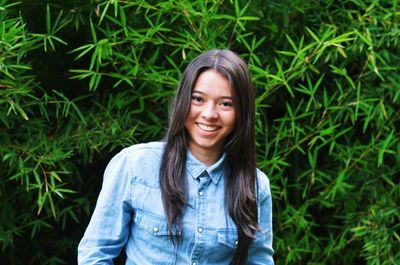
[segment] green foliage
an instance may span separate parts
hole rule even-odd
[[[58,264],[75,263],[75,249],[91,214],[101,183],[101,175],[108,160],[115,152],[134,143],[160,139],[166,126],[169,104],[183,70],[187,63],[201,52],[211,48],[229,48],[239,53],[248,61],[257,93],[257,139],[259,167],[270,176],[274,207],[274,239],[276,264],[400,264],[400,147],[399,136],[400,112],[399,41],[400,9],[397,0],[291,1],[203,1],[143,1],[91,0],[23,2],[16,4],[0,0],[0,121],[1,125],[0,232],[1,258],[8,264]]]
[[[60,14],[52,25],[49,19],[46,20],[46,32],[38,34],[30,33],[24,20],[13,8],[18,8],[19,3],[9,4],[5,1],[1,1],[0,28],[1,39],[0,44],[0,89],[1,144],[0,149],[1,158],[0,167],[2,174],[0,181],[0,203],[1,207],[0,242],[2,252],[9,255],[11,265],[13,259],[17,258],[15,248],[25,239],[33,239],[44,230],[51,231],[52,227],[51,220],[52,216],[59,221],[73,217],[78,222],[76,215],[71,211],[77,206],[68,201],[68,195],[74,192],[72,187],[67,184],[72,177],[73,163],[65,163],[74,151],[65,139],[69,136],[60,134],[57,124],[59,120],[71,118],[77,119],[79,110],[75,102],[67,100],[60,90],[45,91],[35,76],[29,58],[31,52],[41,49],[48,51],[54,50],[57,43],[67,44],[54,35],[67,23]],[[47,17],[50,17],[50,9],[46,10]],[[32,261],[38,258],[32,254]],[[38,255],[44,254],[39,251]]]

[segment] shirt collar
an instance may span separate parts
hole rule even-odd
[[[199,178],[204,172],[209,173],[206,175],[210,176],[211,180],[216,184],[218,183],[223,173],[224,169],[223,165],[226,155],[227,154],[223,153],[219,160],[212,165],[208,167],[203,163],[196,158],[190,151],[188,148],[186,162],[186,167],[187,173],[193,177],[195,179]]]

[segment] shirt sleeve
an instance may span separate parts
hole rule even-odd
[[[250,247],[249,251],[248,260],[247,264],[252,265],[273,265],[274,263],[272,255],[273,255],[274,251],[272,247],[272,240],[273,236],[272,229],[272,202],[268,178],[261,172],[261,180],[259,186],[261,193],[258,197],[259,199],[258,203],[259,219],[259,223],[262,229],[262,232],[256,232],[256,238]]]
[[[97,264],[113,264],[113,258],[117,257],[127,241],[129,233],[129,224],[131,219],[132,211],[130,200],[130,174],[127,159],[127,155],[122,152],[114,157],[110,162],[107,167],[104,174],[102,189],[98,198],[95,209],[85,233],[78,246],[78,264],[82,265]]]

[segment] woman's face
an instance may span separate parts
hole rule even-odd
[[[204,155],[219,156],[222,151],[224,140],[230,134],[234,128],[236,119],[235,102],[233,92],[229,82],[223,75],[214,70],[210,69],[200,74],[196,82],[191,95],[191,105],[188,117],[185,123],[185,127],[190,137],[189,142],[189,148],[193,155],[200,154]]]

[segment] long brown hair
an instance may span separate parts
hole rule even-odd
[[[210,50],[197,57],[189,64],[184,72],[174,98],[166,139],[166,144],[160,169],[160,183],[164,208],[170,230],[182,228],[182,213],[187,204],[187,183],[185,171],[186,155],[189,137],[184,125],[189,113],[191,101],[192,90],[199,75],[206,70],[213,69],[217,71],[229,80],[235,98],[236,126],[230,135],[225,139],[224,150],[226,154],[225,169],[225,206],[230,216],[237,226],[239,242],[231,264],[245,264],[247,259],[249,246],[255,238],[255,232],[261,230],[258,221],[258,212],[256,196],[256,182],[255,133],[255,111],[254,92],[249,73],[246,63],[237,55],[233,51],[226,50]]]

